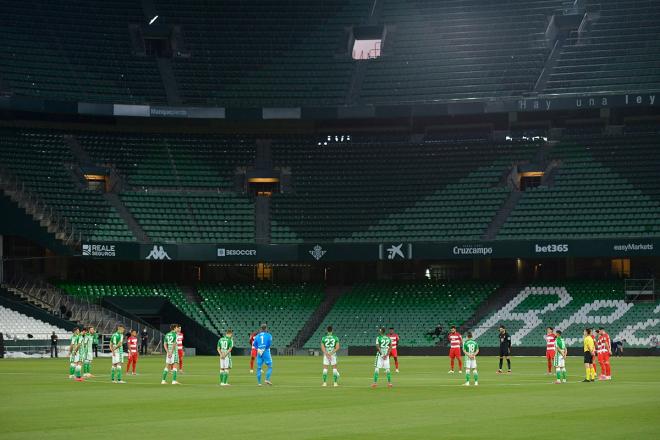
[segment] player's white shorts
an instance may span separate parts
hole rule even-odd
[[[232,365],[231,356],[228,356],[223,359],[224,358],[220,358],[220,369],[231,369],[232,367]]]
[[[556,354],[554,360],[554,366],[557,368],[565,368],[565,359],[562,355],[558,354]]]
[[[112,355],[112,364],[118,364],[122,363],[122,353],[119,352],[119,350],[115,350]]]
[[[178,355],[177,351],[175,351],[170,355],[166,355],[166,359],[165,362],[167,365],[178,364],[179,358],[178,360]]]
[[[477,367],[477,363],[476,358],[472,359],[466,357],[465,364],[465,369],[476,369]]]
[[[337,365],[337,358],[336,354],[333,354],[333,355],[329,357],[325,355],[323,355],[323,365],[326,366],[330,365],[333,366]]]
[[[377,355],[376,357],[375,366],[377,368],[390,369],[390,359],[388,355],[385,359],[381,355]]]
[[[92,352],[88,352],[85,357],[84,361],[90,363],[93,361],[93,354]]]
[[[77,362],[81,362],[81,356],[80,352],[78,352],[72,356],[70,356],[70,362],[77,363]]]

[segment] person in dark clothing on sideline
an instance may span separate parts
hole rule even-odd
[[[141,337],[140,354],[145,355],[147,354],[148,342],[149,338],[148,337],[148,332],[146,328],[143,328],[141,333]]]
[[[51,337],[50,335],[51,343],[51,348],[50,357],[53,358],[53,357],[58,358],[58,337],[54,331],[53,331]]]

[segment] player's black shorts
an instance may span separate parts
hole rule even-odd
[[[591,352],[587,351],[588,352],[584,352],[584,363],[587,364],[592,364],[593,362],[593,357]]]
[[[510,349],[506,348],[504,348],[500,347],[499,356],[502,357],[510,356]]]

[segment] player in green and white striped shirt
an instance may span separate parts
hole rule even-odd
[[[165,366],[163,372],[161,384],[166,384],[166,381],[169,371],[172,371],[172,384],[174,385],[178,384],[177,379],[178,352],[177,341],[177,334],[181,327],[177,324],[170,324],[171,331],[164,336],[164,347],[166,351],[166,355]]]
[[[555,341],[555,351],[554,364],[556,371],[556,379],[555,383],[558,384],[567,382],[566,370],[565,365],[565,361],[567,354],[567,347],[565,341],[563,340],[562,333],[559,329],[555,331],[556,336]]]
[[[340,347],[339,340],[336,336],[333,335],[333,326],[328,326],[326,335],[321,338],[321,349],[323,353],[323,375],[322,373],[323,382],[322,386],[327,387],[328,368],[329,364],[333,369],[333,375],[334,387],[338,386],[339,373],[337,367],[337,353]]]
[[[113,383],[126,383],[122,379],[123,345],[123,341],[125,328],[123,324],[118,324],[116,332],[112,334],[110,341],[110,346],[112,361],[111,379]]]
[[[479,347],[478,343],[471,338],[473,337],[472,332],[467,332],[467,339],[463,345],[463,350],[465,354],[465,363],[466,379],[465,386],[470,386],[470,371],[471,369],[473,374],[474,380],[474,385],[478,387],[478,377],[476,356],[479,354]]]
[[[220,356],[220,386],[231,386],[228,382],[229,372],[232,366],[231,354],[233,347],[233,329],[227,329],[224,336],[220,338],[217,344],[217,351]]]
[[[82,338],[80,334],[80,329],[77,327],[73,329],[73,334],[71,338],[69,349],[70,357],[69,379],[75,378],[76,381],[82,381],[81,375],[80,354],[80,347],[82,342]]]
[[[381,368],[385,369],[388,385],[388,387],[392,387],[391,379],[390,364],[389,360],[391,351],[391,340],[385,333],[385,328],[381,327],[379,330],[379,334],[376,340],[377,354],[376,353],[375,365],[374,380],[371,387],[376,389],[379,376],[379,371]]]
[[[95,328],[90,326],[87,330],[86,340],[84,337],[83,340],[83,345],[85,349],[85,356],[82,360],[83,364],[83,373],[84,377],[94,377],[91,373],[91,365],[93,358],[93,348],[94,340],[96,336],[95,332]]]

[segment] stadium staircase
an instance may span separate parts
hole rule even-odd
[[[82,236],[71,223],[64,217],[58,214],[49,206],[36,194],[27,189],[25,185],[16,178],[14,174],[0,166],[0,190],[36,223],[54,237],[58,242],[72,250],[79,249],[82,240]]]
[[[142,243],[151,243],[152,241],[130,211],[127,208],[116,193],[112,192],[104,192],[103,196],[110,206],[114,207],[117,213],[137,240]]]
[[[17,297],[38,307],[56,317],[60,317],[63,311],[67,314],[71,311],[71,317],[67,318],[81,326],[86,325],[94,326],[99,334],[112,334],[116,329],[117,323],[123,323],[129,328],[141,329],[147,327],[150,347],[157,348],[164,338],[162,333],[145,322],[103,306],[86,298],[75,297],[70,295],[64,290],[31,276],[22,276],[2,285],[5,289]]]
[[[349,286],[328,286],[324,289],[325,295],[324,300],[319,305],[302,328],[300,330],[291,343],[288,348],[290,349],[297,350],[301,349],[319,327],[338,299],[345,293],[352,288]]]
[[[496,236],[502,226],[506,221],[511,213],[515,208],[523,193],[518,188],[512,188],[507,198],[501,208],[497,212],[488,226],[483,237],[484,240],[493,240]]]
[[[182,101],[179,90],[173,70],[173,64],[171,59],[157,57],[156,61],[165,90],[168,105],[174,106],[181,105]]]

